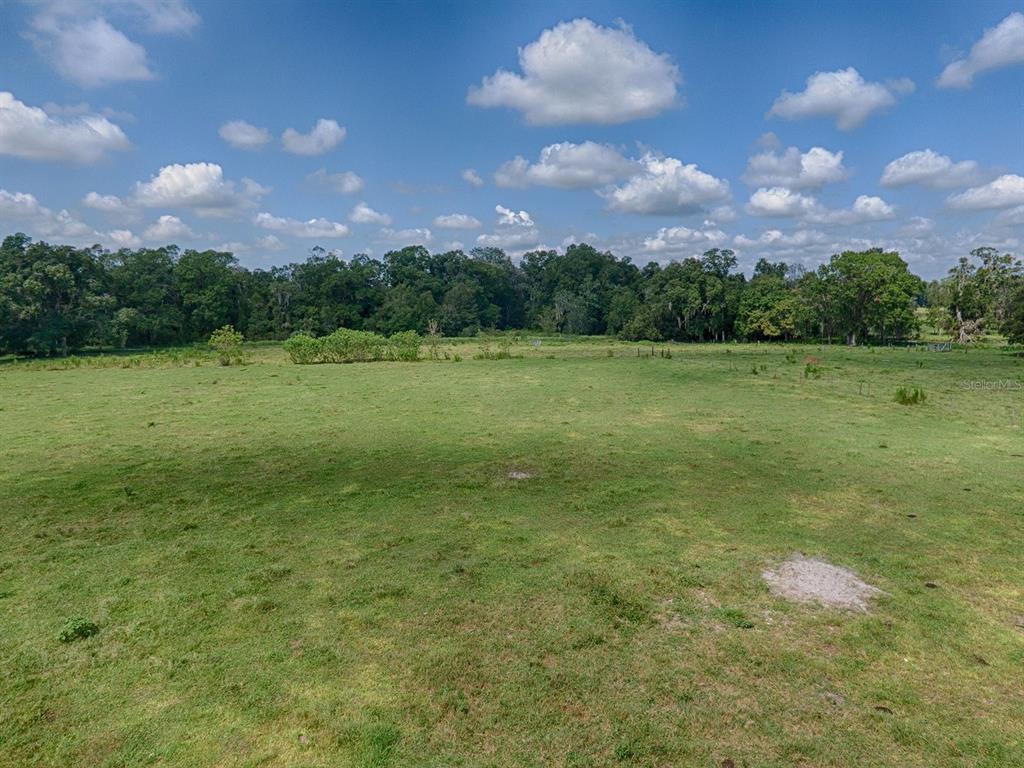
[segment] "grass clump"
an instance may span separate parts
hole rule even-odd
[[[66,621],[57,638],[64,643],[70,643],[80,639],[85,639],[96,635],[99,631],[98,625],[94,622],[85,618],[77,617]]]
[[[900,386],[896,391],[894,401],[902,405],[914,405],[924,403],[927,398],[925,391],[919,387],[908,388]]]

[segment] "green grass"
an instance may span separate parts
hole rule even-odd
[[[474,360],[475,341],[459,346],[462,361],[293,366],[276,346],[259,346],[247,367],[218,368],[207,355],[153,355],[126,368],[87,363],[58,371],[34,362],[0,366],[0,766],[722,766],[1024,766],[1024,383],[1024,361],[1003,349],[950,352],[738,345],[673,346],[671,359],[644,345],[546,342],[515,346],[511,360]],[[797,551],[846,566],[887,593],[867,615],[783,602],[768,591],[759,573]],[[98,624],[97,634],[61,643],[66,623],[79,618]],[[893,400],[898,387],[926,389],[927,400],[909,409]],[[513,468],[533,477],[509,480]]]

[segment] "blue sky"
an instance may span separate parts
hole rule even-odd
[[[900,250],[920,275],[938,277],[973,246],[992,245],[1020,254],[1024,228],[1024,6],[1018,2],[922,3],[357,3],[257,4],[130,0],[123,2],[0,2],[0,232],[25,231],[40,239],[111,247],[163,244],[233,249],[243,264],[261,267],[302,259],[315,244],[351,256],[421,242],[433,250],[495,244],[513,253],[586,241],[642,263],[694,256],[711,247],[732,247],[747,270],[761,257],[815,266],[837,250],[877,245]]]

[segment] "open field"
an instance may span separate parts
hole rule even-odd
[[[1005,766],[1024,765],[1024,359],[999,348],[950,353],[818,346],[672,346],[672,358],[648,357],[650,347],[596,341],[518,346],[519,360],[473,360],[474,343],[461,348],[462,361],[294,366],[276,346],[259,347],[250,366],[219,368],[211,363],[49,370],[42,364],[0,365],[0,766]],[[834,611],[773,596],[760,574],[797,551],[849,568],[883,592],[867,613]],[[99,634],[70,644],[57,640],[65,621],[78,615],[97,622]],[[897,387],[924,387],[926,402],[908,407],[893,402]]]

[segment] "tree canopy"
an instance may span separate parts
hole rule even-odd
[[[0,244],[0,352],[36,355],[63,354],[90,346],[150,346],[203,341],[216,329],[231,325],[250,339],[284,339],[297,332],[326,336],[341,327],[390,334],[406,331],[470,336],[482,330],[537,329],[553,333],[617,335],[626,339],[693,341],[817,339],[858,343],[906,338],[917,331],[919,305],[940,304],[939,316],[953,337],[982,325],[1021,339],[1021,262],[988,247],[976,250],[953,269],[949,278],[926,287],[897,253],[878,249],[837,254],[815,271],[761,260],[749,279],[738,271],[735,253],[714,248],[697,257],[639,268],[628,260],[585,244],[570,245],[563,254],[546,249],[525,254],[518,265],[497,248],[431,253],[420,245],[388,252],[379,260],[361,254],[347,260],[316,247],[304,261],[265,269],[244,269],[230,252],[181,250],[174,246],[108,251],[37,242],[17,233]]]

